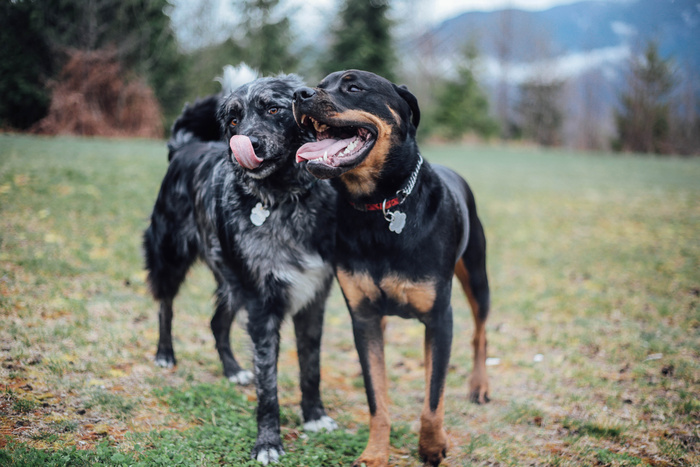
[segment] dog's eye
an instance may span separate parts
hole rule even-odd
[[[268,109],[268,113],[272,115],[277,114],[280,110],[280,108],[276,107],[272,107]]]
[[[358,86],[353,84],[349,86],[348,89],[349,92],[360,92],[363,90]]]
[[[238,122],[238,118],[233,118],[230,123],[231,126],[237,126]]]

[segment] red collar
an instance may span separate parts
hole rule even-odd
[[[396,197],[385,201],[385,206],[384,203],[364,204],[358,204],[351,202],[349,203],[356,209],[362,211],[379,211],[383,209],[383,204],[386,208],[390,208],[399,205],[402,201],[398,196]]]
[[[389,199],[385,199],[382,203],[364,204],[358,204],[351,202],[348,203],[354,208],[360,211],[382,211],[386,214],[386,209],[400,205],[411,193],[417,180],[418,174],[423,163],[423,159],[419,152],[418,157],[418,161],[414,170],[410,176],[406,186],[396,192],[396,197]]]

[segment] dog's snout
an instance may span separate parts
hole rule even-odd
[[[249,139],[254,150],[257,151],[260,147],[260,141],[257,137],[253,136],[249,136]]]
[[[306,100],[310,99],[317,93],[314,89],[307,87],[302,87],[294,92],[293,98],[295,102],[302,102]]]

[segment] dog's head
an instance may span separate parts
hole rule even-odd
[[[398,86],[373,73],[356,70],[348,70],[330,74],[315,88],[302,87],[294,93],[294,116],[300,126],[315,133],[318,142],[308,143],[301,147],[297,153],[297,161],[308,161],[307,169],[318,178],[330,178],[353,172],[356,178],[363,179],[369,174],[379,174],[392,150],[400,147],[408,140],[413,141],[420,117],[417,99],[403,86]]]
[[[263,179],[280,170],[293,164],[295,152],[300,145],[309,140],[309,133],[295,125],[292,109],[293,91],[303,85],[303,81],[297,75],[281,75],[274,77],[260,78],[239,87],[223,99],[218,112],[218,117],[225,139],[229,146],[229,155],[234,163],[240,166],[244,173],[255,179]]]

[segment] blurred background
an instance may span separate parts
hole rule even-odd
[[[163,137],[185,102],[220,91],[216,80],[224,65],[244,62],[266,74],[297,72],[312,86],[329,72],[352,67],[373,71],[410,88],[418,98],[423,112],[419,137],[433,141],[502,141],[581,149],[684,154],[700,154],[700,53],[700,2],[696,0],[493,0],[368,0],[0,0],[0,129],[46,134]]]

